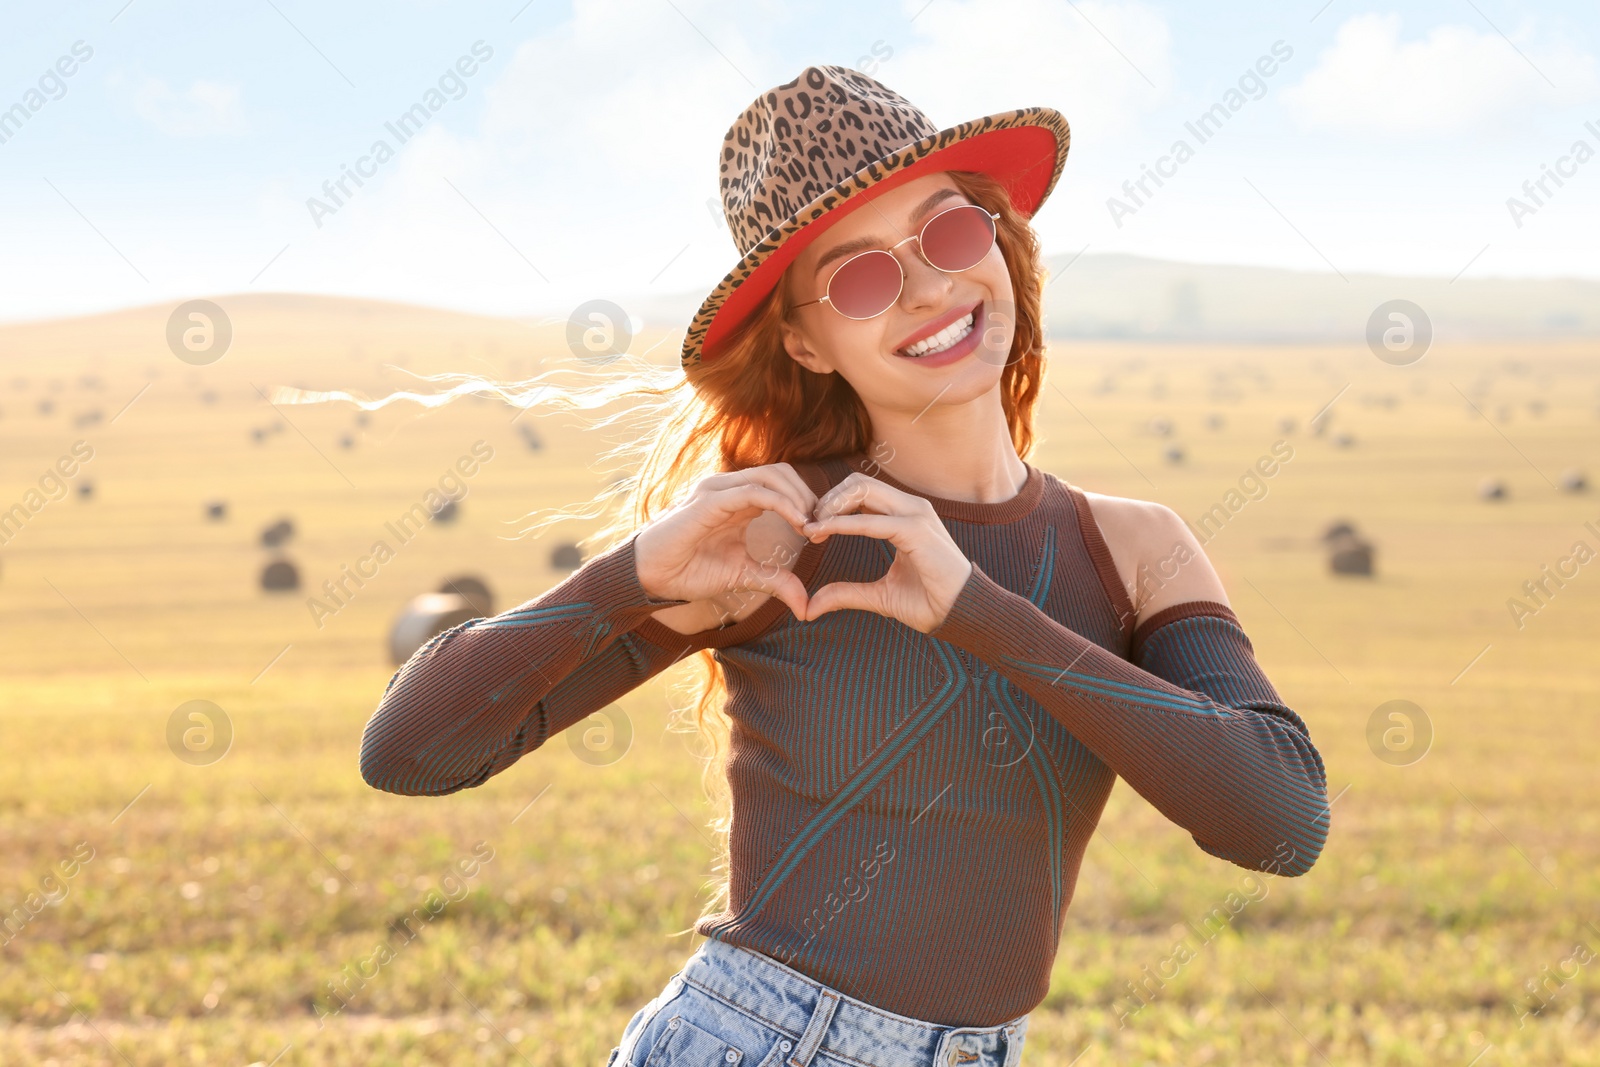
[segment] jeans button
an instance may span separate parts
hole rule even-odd
[[[725,1054],[724,1061],[730,1064],[737,1062],[740,1057],[739,1051],[730,1048]]]
[[[783,1040],[780,1044],[781,1049],[786,1052],[790,1050],[792,1046],[791,1042],[787,1040]]]
[[[674,1017],[669,1020],[668,1028],[674,1030],[679,1027],[680,1021],[680,1017]]]

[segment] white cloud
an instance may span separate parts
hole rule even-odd
[[[1281,94],[1286,108],[1303,126],[1396,134],[1420,132],[1448,133],[1511,117],[1531,106],[1563,106],[1592,99],[1597,91],[1595,58],[1562,43],[1536,48],[1521,31],[1509,41],[1487,26],[1482,32],[1465,25],[1434,26],[1425,39],[1401,42],[1401,15],[1358,14],[1340,25],[1334,44],[1319,54],[1318,63],[1301,82]]]
[[[134,112],[167,135],[181,138],[202,137],[243,132],[244,125],[239,86],[198,79],[186,90],[177,93],[160,78],[146,78],[132,93]]]
[[[941,127],[1002,110],[1029,105],[1053,106],[1065,114],[1075,133],[1093,131],[1096,140],[1123,132],[1167,95],[1172,81],[1171,38],[1163,15],[1141,4],[1083,0],[1071,5],[1054,0],[907,0],[902,7],[909,16],[926,7],[913,23],[915,35],[903,50],[893,41],[896,51],[875,75],[922,108]]]
[[[693,23],[711,30],[722,59],[671,5],[636,6],[617,0],[580,0],[571,19],[512,48],[492,41],[496,54],[468,84],[483,106],[475,131],[441,115],[402,146],[397,157],[318,230],[307,232],[274,272],[276,285],[345,288],[358,276],[363,289],[421,301],[509,312],[573,306],[584,299],[685,288],[687,278],[721,275],[738,258],[733,242],[704,206],[717,192],[716,156],[726,127],[755,94],[782,79],[739,35],[739,20],[722,0],[676,3]],[[318,190],[292,191],[302,199]]]
[[[717,159],[725,130],[756,95],[797,75],[806,62],[852,64],[875,53],[865,39],[798,63],[775,54],[782,42],[746,9],[724,0],[638,6],[624,0],[578,0],[572,19],[486,64],[485,108],[477,130],[465,133],[436,122],[406,144],[398,158],[316,234],[317,256],[287,255],[283,264],[298,286],[339,283],[359,274],[364,285],[425,301],[468,291],[481,308],[558,308],[596,297],[615,299],[709,289],[737,261],[738,251],[721,220]],[[885,39],[870,73],[917,104],[940,126],[1031,103],[1057,106],[1080,131],[1118,126],[1149,105],[1170,81],[1169,37],[1162,19],[1141,5],[1082,0],[1079,13],[1055,0],[939,0],[918,17],[903,39]],[[914,14],[922,0],[907,0],[906,15]]]

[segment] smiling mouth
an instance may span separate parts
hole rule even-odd
[[[895,355],[903,358],[914,359],[936,354],[952,347],[966,338],[975,327],[976,313],[982,306],[978,305],[964,317],[955,321],[936,334],[906,347],[895,351]]]

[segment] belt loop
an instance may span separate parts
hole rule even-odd
[[[1023,1036],[1027,1027],[1027,1016],[1005,1025],[1005,1032],[1007,1048],[1003,1067],[1019,1067],[1022,1052]]]
[[[806,1027],[789,1058],[785,1062],[788,1067],[808,1067],[822,1042],[838,1004],[838,996],[830,990],[820,989],[817,1003]]]

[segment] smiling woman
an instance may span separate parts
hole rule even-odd
[[[496,617],[468,621],[433,638],[395,673],[363,735],[359,769],[376,789],[433,796],[477,786],[692,652],[706,670],[694,714],[714,743],[706,783],[728,789],[723,887],[693,927],[707,939],[625,1027],[610,1064],[856,1064],[870,1067],[1017,1066],[1031,1011],[1044,999],[1080,863],[1118,776],[1213,855],[1248,869],[1299,876],[1317,860],[1329,826],[1325,768],[1305,725],[1266,679],[1194,534],[1164,505],[1093,495],[1027,462],[1044,363],[1039,247],[1029,221],[1058,179],[1069,147],[1066,121],[1050,108],[1023,108],[940,130],[906,99],[859,71],[811,66],[753,102],[728,131],[720,156],[725,214],[743,258],[705,300],[684,339],[681,380],[631,393],[666,400],[631,487],[633,512],[607,529],[626,535],[554,588]],[[1122,577],[1169,555],[1180,544],[1189,562],[1135,607]],[[590,406],[616,393],[557,389],[540,378],[510,396]]]

